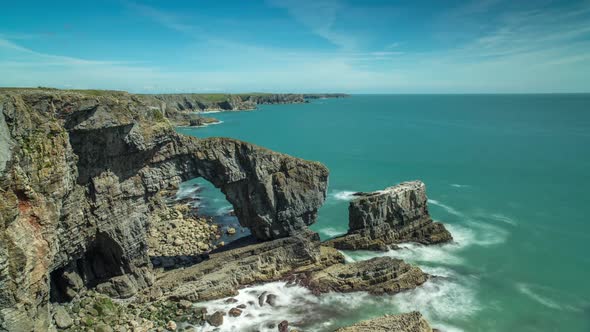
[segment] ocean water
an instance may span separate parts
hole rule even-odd
[[[199,137],[222,136],[237,138],[302,158],[321,161],[330,169],[328,197],[313,228],[325,239],[344,233],[348,224],[347,207],[351,192],[378,190],[406,180],[420,179],[426,183],[430,209],[434,219],[447,223],[456,243],[430,247],[408,244],[401,250],[384,253],[346,252],[347,260],[352,261],[383,255],[399,257],[419,265],[427,272],[437,276],[418,289],[393,296],[373,297],[366,294],[332,294],[316,297],[299,288],[277,283],[254,286],[241,291],[240,296],[247,298],[265,289],[275,290],[285,302],[280,317],[255,306],[248,309],[256,319],[234,319],[224,330],[256,328],[276,331],[267,324],[272,319],[286,319],[312,331],[329,331],[339,326],[384,314],[420,310],[434,326],[445,331],[590,331],[590,219],[587,211],[590,207],[590,95],[356,95],[345,99],[326,99],[298,105],[263,105],[257,111],[214,114],[224,123],[202,128],[179,128],[178,132]],[[221,193],[211,187],[203,192],[205,202],[221,198],[220,207],[226,204]],[[224,306],[221,301],[209,305]]]

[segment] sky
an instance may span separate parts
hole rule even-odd
[[[150,93],[183,92],[337,92],[360,93],[535,93],[590,92],[590,0],[566,1],[534,0],[442,0],[386,1],[318,0],[160,1],[134,0],[66,1],[21,1],[4,2],[0,14],[0,86],[41,86],[84,89],[108,89]]]

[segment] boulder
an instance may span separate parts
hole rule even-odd
[[[213,314],[207,317],[206,321],[212,326],[217,327],[222,325],[224,318],[223,320],[224,315],[223,312],[219,311],[218,311]]]
[[[59,328],[64,329],[68,328],[74,324],[73,320],[65,309],[65,308],[61,306],[57,306],[55,310],[55,312],[53,316],[55,323],[55,325]]]
[[[236,307],[232,308],[228,311],[229,316],[233,317],[237,317],[241,315],[242,314],[242,310]]]
[[[281,332],[289,332],[288,323],[288,321],[284,320],[278,324],[278,331]]]

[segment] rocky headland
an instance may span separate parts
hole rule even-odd
[[[350,232],[342,237],[321,244],[318,234],[306,228],[314,222],[326,196],[329,170],[321,163],[303,160],[244,142],[226,138],[199,139],[176,134],[172,121],[144,97],[120,92],[92,92],[28,89],[3,89],[0,95],[0,331],[157,331],[223,324],[223,316],[243,314],[249,304],[238,304],[228,312],[209,312],[197,302],[235,296],[241,287],[258,283],[281,280],[305,286],[315,293],[364,291],[374,294],[393,294],[417,287],[427,281],[429,276],[416,267],[397,259],[386,257],[347,264],[338,249],[379,249],[407,241],[429,244],[449,241],[451,237],[442,224],[434,223],[428,214],[424,185],[419,182],[405,183],[378,193],[362,194],[351,203]],[[248,228],[253,235],[227,244],[219,242],[219,228],[208,219],[198,215],[185,205],[167,200],[166,195],[176,190],[181,181],[203,177],[224,193],[241,226]],[[296,331],[278,316],[275,324],[279,331]],[[398,323],[393,319],[390,326],[405,326],[399,331],[423,331]],[[260,301],[270,305],[279,294],[268,294]]]
[[[218,123],[219,121],[213,117],[203,116],[203,113],[226,111],[240,111],[255,110],[257,105],[266,104],[292,104],[305,103],[308,99],[331,98],[341,98],[349,96],[345,94],[278,94],[262,93],[240,94],[195,94],[187,93],[185,94],[157,94],[151,95],[147,94],[137,95],[142,101],[155,109],[159,109],[165,116],[179,126],[202,126],[210,124]]]

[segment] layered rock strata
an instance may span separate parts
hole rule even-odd
[[[320,248],[319,235],[310,231],[305,231],[295,236],[259,243],[247,245],[233,249],[211,253],[206,261],[181,270],[164,273],[153,286],[143,294],[148,299],[153,298],[164,298],[175,300],[203,301],[236,295],[239,288],[246,285],[283,279],[295,274],[310,271],[320,270],[328,266],[343,262],[344,259],[340,253],[331,248]]]
[[[313,272],[308,278],[304,280],[304,285],[314,291],[323,293],[330,292],[356,292],[361,291],[368,292],[375,295],[388,294],[395,294],[406,290],[413,289],[427,281],[427,275],[419,268],[406,263],[401,260],[388,257],[380,257],[368,260],[345,264],[341,263],[332,265],[326,268]]]
[[[334,332],[432,332],[433,330],[423,316],[418,312],[412,312],[408,313],[395,315],[388,315],[369,320],[362,321],[351,326],[338,329]]]
[[[387,250],[388,246],[406,242],[415,242],[425,244],[434,244],[452,241],[452,237],[443,224],[433,221],[428,211],[426,191],[425,185],[420,180],[402,183],[380,191],[356,194],[356,198],[349,203],[349,229],[348,233],[340,237],[327,241],[326,244],[342,250]]]
[[[232,205],[241,224],[250,228],[255,236],[262,240],[275,239],[296,234],[315,221],[317,210],[324,202],[328,173],[327,169],[319,163],[305,161],[232,139],[198,139],[177,135],[163,113],[145,103],[141,97],[120,92],[73,92],[52,90],[2,89],[0,93],[0,157],[0,301],[0,330],[21,331],[46,330],[51,320],[48,303],[67,301],[87,287],[93,287],[111,296],[128,297],[153,283],[147,249],[147,229],[160,203],[157,193],[190,178],[203,177],[222,190]]]

